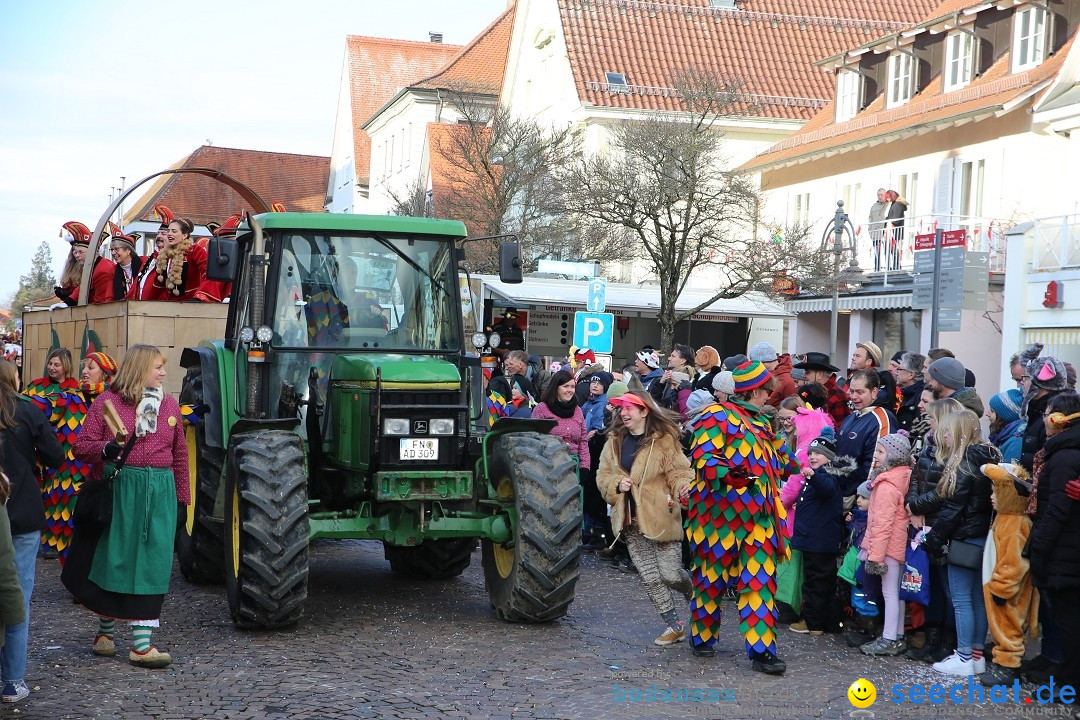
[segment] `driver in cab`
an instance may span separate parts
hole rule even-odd
[[[388,321],[383,313],[383,309],[379,302],[373,298],[365,298],[361,303],[359,316],[350,323],[354,327],[380,329],[387,332],[389,329]]]

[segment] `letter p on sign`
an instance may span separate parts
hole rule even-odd
[[[574,329],[574,345],[579,348],[592,350],[595,354],[611,354],[613,345],[614,315],[609,313],[576,312],[575,316]]]

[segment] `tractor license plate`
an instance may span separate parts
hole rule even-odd
[[[438,458],[438,439],[401,438],[400,441],[400,460],[434,460]]]

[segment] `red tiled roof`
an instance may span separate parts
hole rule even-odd
[[[361,36],[347,36],[346,41],[346,54],[348,65],[351,98],[355,172],[358,184],[366,185],[369,179],[370,161],[370,136],[359,127],[399,91],[419,79],[431,76],[463,48],[459,45],[387,39]]]
[[[941,0],[905,0],[899,3],[882,0],[738,0],[737,10],[711,9],[709,0],[558,0],[568,52],[580,99],[599,106],[657,110],[678,110],[682,107],[674,91],[682,72],[695,71],[740,81],[747,101],[737,113],[794,120],[807,120],[834,95],[834,77],[813,67],[813,62],[902,29],[925,17]],[[629,92],[609,92],[605,72],[624,73]]]
[[[282,202],[288,211],[322,212],[328,178],[330,161],[328,157],[248,150],[209,146],[202,146],[172,166],[170,169],[204,167],[218,170],[246,184],[267,203]],[[138,220],[154,220],[153,205],[160,203],[166,205],[175,215],[189,218],[199,224],[212,221],[221,222],[234,213],[250,209],[237,193],[222,183],[202,175],[182,174],[163,176],[156,180],[125,214],[124,224]]]
[[[443,88],[467,88],[475,92],[498,94],[502,85],[516,5],[511,6],[469,43],[437,73],[411,85],[411,87],[436,89]]]
[[[826,108],[795,134],[777,143],[739,168],[743,171],[755,171],[807,161],[823,155],[852,150],[907,134],[965,121],[990,112],[998,112],[1011,104],[1033,99],[1059,72],[1072,47],[1075,38],[1070,38],[1054,55],[1032,69],[1018,73],[1010,73],[1011,53],[1005,53],[981,76],[962,89],[943,92],[943,78],[939,73],[916,98],[892,110],[884,108],[884,92],[880,93],[868,107],[851,120],[834,124],[832,108]]]

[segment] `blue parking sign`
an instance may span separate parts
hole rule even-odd
[[[606,278],[593,277],[589,280],[588,287],[588,294],[586,303],[587,311],[591,313],[601,313],[605,311],[606,297]]]
[[[576,312],[574,323],[574,345],[579,348],[592,350],[596,354],[611,354],[613,345],[614,317],[612,313]]]

